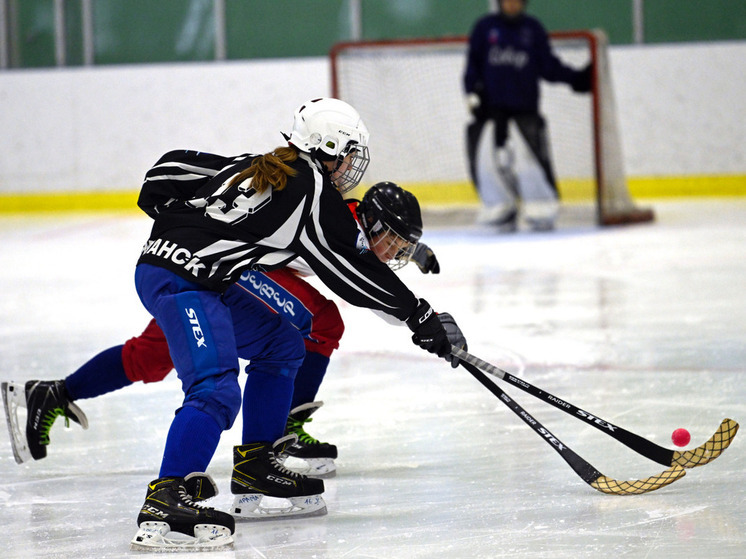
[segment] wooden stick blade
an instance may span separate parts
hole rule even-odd
[[[620,481],[602,475],[592,482],[590,484],[593,488],[605,494],[622,495],[632,495],[641,494],[653,491],[670,484],[681,478],[686,474],[686,470],[677,464],[659,474],[642,480]]]
[[[674,451],[673,455],[672,464],[679,465],[684,468],[691,468],[701,466],[710,462],[719,456],[731,443],[738,431],[739,425],[737,422],[730,419],[724,419],[718,429],[707,442],[695,449],[683,452]]]

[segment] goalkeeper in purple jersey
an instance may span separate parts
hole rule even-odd
[[[467,148],[470,173],[483,205],[479,221],[496,226],[501,231],[516,231],[522,201],[526,222],[533,230],[548,230],[553,228],[557,213],[559,197],[551,159],[546,123],[539,110],[539,80],[568,83],[575,91],[586,92],[591,90],[592,70],[590,65],[579,71],[566,65],[552,52],[546,30],[538,20],[524,13],[527,0],[499,0],[499,13],[486,15],[477,21],[470,34],[464,84],[468,106],[474,118],[467,127]],[[515,152],[513,145],[516,140],[525,142],[529,158],[528,167],[519,180],[514,168]],[[480,147],[486,123],[491,123],[494,127],[491,150]],[[480,152],[491,152],[497,174],[484,170],[485,164],[479,165]],[[509,128],[511,121],[520,133],[519,138],[510,138]]]

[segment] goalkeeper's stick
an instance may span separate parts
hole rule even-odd
[[[630,432],[549,393],[490,364],[459,348],[452,346],[452,354],[465,362],[505,381],[573,416],[581,419],[638,453],[664,466],[678,465],[684,468],[691,468],[704,465],[718,457],[731,443],[739,428],[739,423],[730,419],[724,419],[710,439],[700,446],[683,452],[675,451],[662,447],[634,433]]]
[[[576,474],[593,488],[603,493],[617,495],[625,495],[640,494],[650,492],[672,483],[684,476],[687,471],[680,466],[676,464],[661,473],[641,480],[621,481],[603,475],[594,467],[555,436],[538,421],[530,415],[515,401],[508,396],[502,389],[492,382],[474,365],[462,359],[460,363],[482,384],[496,396],[559,453]]]

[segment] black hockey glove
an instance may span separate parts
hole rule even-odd
[[[577,72],[576,73],[570,85],[575,92],[584,93],[590,92],[592,87],[592,81],[593,67],[590,62],[585,68]]]
[[[465,337],[453,318],[449,313],[439,313],[438,317],[446,332],[446,334],[450,344],[455,346],[467,352],[468,346]],[[444,358],[450,362],[453,368],[457,368],[461,360],[454,356],[449,354]]]
[[[417,307],[412,315],[406,322],[407,326],[414,332],[412,339],[413,343],[431,353],[435,353],[440,357],[445,357],[450,355],[451,345],[444,327],[437,315],[429,304],[421,298]]]
[[[429,273],[438,274],[440,271],[439,263],[434,253],[431,248],[422,242],[418,242],[412,255],[411,260],[415,262],[422,273],[425,274]]]

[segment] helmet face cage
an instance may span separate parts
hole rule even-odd
[[[369,241],[370,247],[379,259],[387,263],[392,270],[397,270],[405,266],[410,260],[418,243],[412,243],[400,235],[390,227],[378,221],[369,233]]]
[[[337,157],[334,169],[330,174],[331,179],[337,190],[343,193],[347,192],[359,184],[370,162],[369,152],[367,146],[362,146],[350,141]]]

